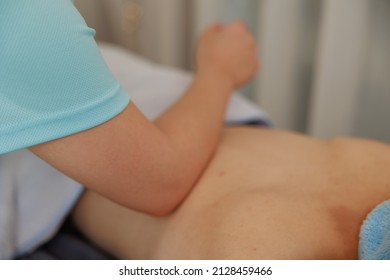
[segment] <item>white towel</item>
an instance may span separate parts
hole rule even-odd
[[[27,150],[20,151],[0,156],[0,259],[9,259],[17,255],[21,255],[34,249],[39,245],[48,240],[56,232],[65,216],[70,210],[82,191],[81,185],[66,177],[44,162]]]
[[[48,165],[27,150],[20,151],[0,156],[0,259],[8,259],[31,251],[35,249],[53,236],[79,197],[83,189],[81,185],[65,176]],[[176,101],[188,86],[192,78],[190,74],[176,69],[159,66],[149,62],[122,49],[108,45],[102,45],[101,50],[109,66],[126,91],[130,94],[131,99],[150,120],[154,119]],[[232,98],[225,121],[232,123],[254,121],[269,124],[269,118],[265,112],[236,94]]]

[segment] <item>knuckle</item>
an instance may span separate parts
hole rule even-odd
[[[245,40],[247,44],[252,45],[256,44],[255,43],[255,41],[253,37],[251,36],[246,36]]]
[[[250,36],[246,37],[243,41],[243,42],[245,45],[247,47],[252,50],[256,49],[256,42],[254,38]]]
[[[246,29],[246,23],[244,21],[240,20],[236,21],[230,24],[230,28],[238,31],[245,31]]]
[[[242,20],[238,20],[233,23],[238,27],[242,28],[246,28],[246,22]]]

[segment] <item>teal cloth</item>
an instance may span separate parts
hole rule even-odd
[[[109,70],[102,57],[94,39],[95,31],[88,27],[71,0],[1,0],[0,5],[0,154],[6,153],[77,133],[99,125],[118,115],[129,104],[129,98]]]
[[[386,201],[378,206],[369,214],[367,218],[364,222],[361,229],[359,247],[359,258],[365,260],[390,260],[390,201]]]

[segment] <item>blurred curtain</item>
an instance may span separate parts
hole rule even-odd
[[[339,135],[356,135],[390,141],[390,131],[387,127],[387,120],[390,120],[390,31],[390,1],[384,0],[192,0],[78,0],[77,4],[89,23],[98,30],[98,39],[118,43],[159,63],[188,69],[192,68],[193,47],[200,31],[210,23],[215,21],[228,22],[238,18],[244,19],[259,41],[259,50],[262,60],[262,70],[255,82],[244,90],[244,94],[258,103],[271,113],[277,127],[307,132],[320,137],[329,137]]]

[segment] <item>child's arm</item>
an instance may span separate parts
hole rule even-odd
[[[198,70],[193,82],[183,97],[154,123],[149,122],[132,103],[117,117],[95,128],[64,138],[39,145],[31,148],[33,152],[66,174],[89,188],[118,203],[130,208],[155,215],[167,215],[178,206],[192,188],[206,166],[216,148],[223,124],[223,119],[228,100],[233,89],[251,79],[256,72],[258,63],[254,40],[243,24],[238,22],[226,27],[214,26],[208,29],[201,38],[197,55]]]

